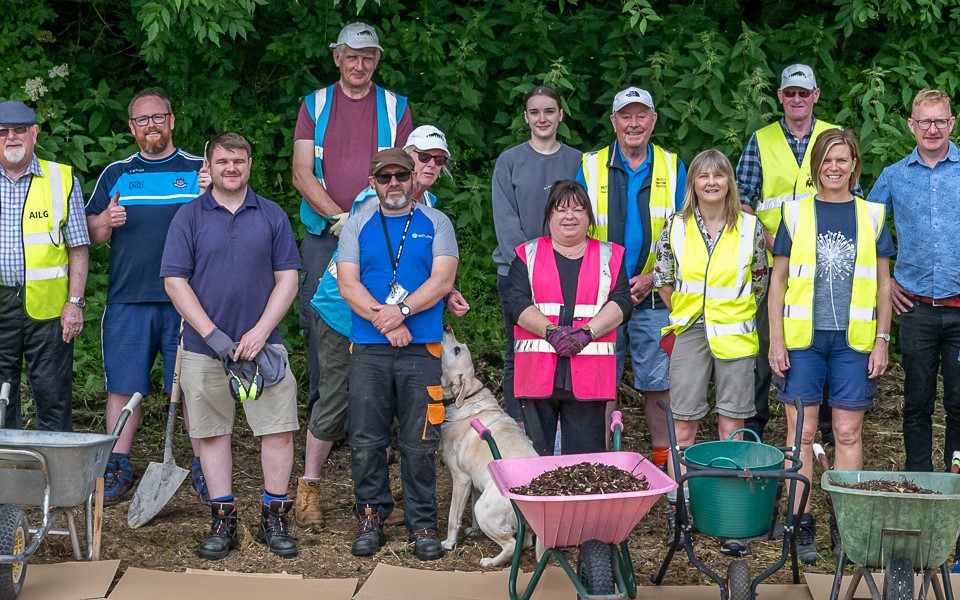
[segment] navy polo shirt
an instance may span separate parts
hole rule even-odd
[[[256,194],[249,187],[243,203],[234,214],[217,203],[209,190],[195,201],[182,206],[172,220],[166,239],[160,273],[161,277],[175,277],[186,278],[206,313],[219,329],[236,342],[258,322],[274,288],[274,272],[300,269],[300,259],[288,217],[277,204]],[[201,337],[189,324],[185,323],[183,333],[184,349],[214,356]],[[279,332],[275,327],[268,339],[269,344],[283,343]]]

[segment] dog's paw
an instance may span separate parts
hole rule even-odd
[[[442,543],[442,547],[446,550],[452,550],[456,545],[456,540],[451,540],[447,539],[449,540],[444,540]]]
[[[483,568],[490,568],[498,566],[498,563],[495,557],[488,557],[480,559],[480,566]]]

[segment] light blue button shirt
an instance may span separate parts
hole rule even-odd
[[[932,168],[922,161],[916,149],[907,157],[884,169],[867,199],[871,201],[885,204],[888,212],[893,213],[898,249],[894,277],[909,293],[934,298],[945,298],[960,295],[960,151],[954,143],[950,142],[947,156]]]

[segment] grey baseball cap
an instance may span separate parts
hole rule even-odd
[[[0,103],[0,124],[14,126],[33,125],[37,124],[35,111],[22,102],[18,101],[9,100]]]
[[[655,110],[654,102],[650,93],[643,89],[635,87],[629,87],[616,94],[612,106],[612,114],[620,110],[629,104],[640,103],[648,107],[652,110]]]
[[[364,23],[357,22],[345,26],[340,32],[336,43],[330,44],[330,48],[335,48],[341,45],[345,45],[351,48],[356,49],[376,48],[381,51],[383,50],[379,43],[379,39],[375,29],[371,26]]]
[[[812,68],[804,64],[794,64],[787,67],[782,71],[780,89],[785,89],[789,87],[797,87],[808,90],[814,90],[817,86],[816,79]]]

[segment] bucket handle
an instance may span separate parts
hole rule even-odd
[[[707,465],[706,464],[707,468],[711,468],[719,461],[724,461],[729,463],[733,465],[736,470],[744,470],[741,466],[732,459],[727,457],[716,457],[711,459]]]
[[[754,437],[754,441],[760,443],[761,441],[760,437],[754,430],[747,428],[741,428],[732,433],[728,439],[728,441],[735,441],[734,438],[738,433],[749,433]]]

